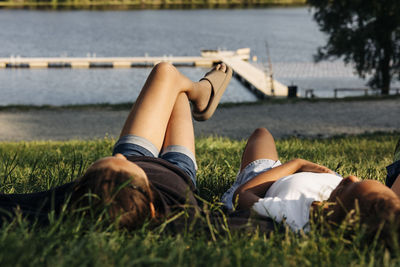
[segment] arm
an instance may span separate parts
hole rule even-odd
[[[241,186],[235,191],[233,200],[234,199],[238,198],[239,209],[250,209],[254,203],[264,196],[267,191],[272,184],[279,179],[286,176],[299,172],[333,173],[334,175],[334,172],[328,168],[302,159],[294,159],[279,166],[271,169],[265,172],[260,174],[251,180]]]

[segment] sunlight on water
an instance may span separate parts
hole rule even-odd
[[[318,47],[324,44],[326,38],[318,29],[308,8],[297,8],[246,9],[238,10],[160,10],[130,11],[64,11],[0,10],[0,25],[8,25],[0,28],[1,45],[0,50],[0,57],[20,56],[25,57],[57,57],[61,56],[78,57],[94,56],[98,57],[159,56],[199,56],[201,49],[215,49],[219,48],[233,50],[244,47],[251,47],[252,56],[258,56],[258,64],[266,64],[266,41],[268,42],[275,78],[286,85],[298,85],[300,94],[304,96],[304,90],[312,88],[318,97],[333,97],[333,88],[342,87],[365,87],[365,81],[358,78],[350,67],[344,67],[342,62],[324,63],[315,68],[312,58]],[[0,105],[16,104],[55,105],[93,103],[115,103],[133,101],[137,96],[150,70],[149,68],[138,69],[92,69],[88,70],[62,69],[0,69]],[[240,102],[255,101],[256,97],[233,78],[228,89],[222,98],[222,102]],[[180,70],[195,81],[202,77],[206,69],[185,67]]]

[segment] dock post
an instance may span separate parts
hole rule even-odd
[[[114,62],[112,63],[114,68],[131,68],[131,63],[129,62]]]
[[[48,67],[48,63],[46,62],[31,62],[29,65],[30,68],[46,68]]]
[[[74,68],[89,68],[90,63],[88,62],[71,62],[71,67]]]
[[[204,67],[209,68],[213,66],[213,61],[195,61],[194,64],[196,67]]]
[[[288,93],[287,97],[290,98],[296,98],[297,96],[297,86],[295,85],[290,85],[292,86],[288,86]]]

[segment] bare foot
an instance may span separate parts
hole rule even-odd
[[[206,80],[202,80],[194,83],[194,89],[193,96],[194,96],[191,100],[196,110],[201,112],[202,111],[206,108],[209,102],[211,96],[212,90],[211,83]],[[225,72],[226,72],[227,68],[225,64],[221,62],[221,64],[216,65],[213,69],[205,74],[206,77],[207,75],[215,70],[219,70]]]

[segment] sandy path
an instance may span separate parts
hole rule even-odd
[[[245,138],[257,127],[267,127],[277,138],[295,135],[312,137],[319,136],[325,137],[340,134],[354,134],[381,131],[385,132],[400,131],[400,99],[380,100],[345,102],[326,102],[322,101],[313,103],[303,101],[296,103],[247,105],[219,108],[212,118],[206,122],[200,123],[195,122],[196,136],[219,135],[238,139]],[[117,137],[129,110],[116,111],[94,108],[87,109],[34,110],[26,111],[0,111],[0,141],[41,140],[57,140],[102,138],[107,135]]]

